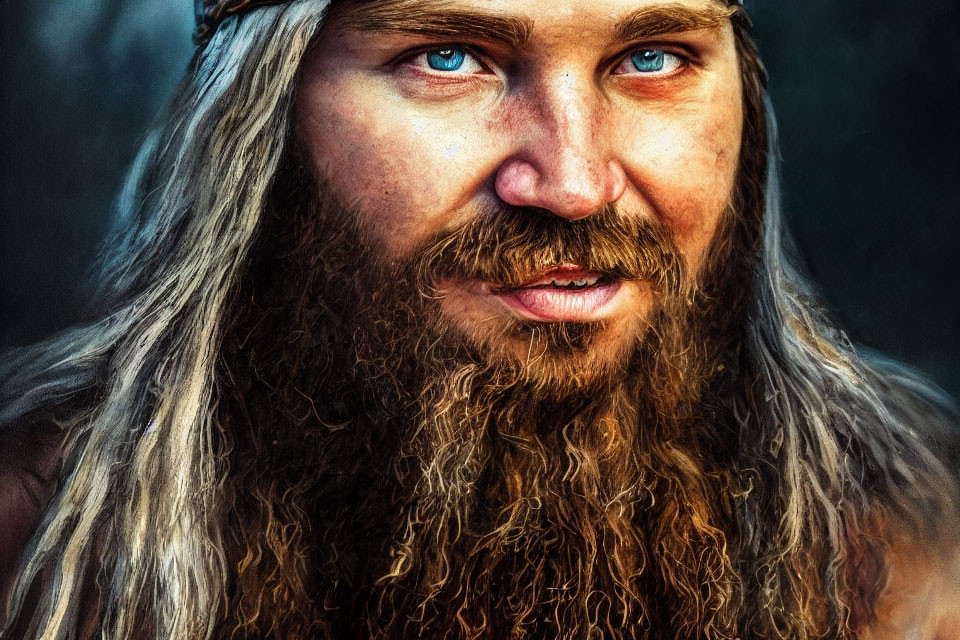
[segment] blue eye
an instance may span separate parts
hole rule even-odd
[[[685,67],[690,60],[681,54],[655,48],[648,48],[638,50],[622,59],[618,66],[611,72],[616,75],[649,76],[666,76]]]
[[[449,48],[451,49],[441,49],[428,52],[427,59],[428,64],[431,69],[442,71],[457,71],[462,67],[465,59],[465,52],[461,50]]]
[[[663,70],[665,66],[665,59],[667,54],[664,50],[650,49],[647,49],[638,51],[629,57],[638,72],[648,73],[659,72]]]

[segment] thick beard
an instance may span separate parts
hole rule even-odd
[[[245,312],[228,336],[250,361],[229,367],[233,376],[246,369],[254,374],[249,385],[240,385],[242,413],[252,417],[250,438],[236,438],[234,458],[250,456],[241,481],[258,500],[245,507],[254,512],[274,494],[289,502],[289,519],[309,519],[301,545],[308,550],[312,608],[332,637],[563,638],[600,637],[722,637],[732,632],[737,586],[726,545],[730,522],[729,423],[715,398],[729,338],[716,329],[710,287],[684,286],[676,252],[663,229],[645,229],[634,253],[563,255],[561,260],[654,280],[661,300],[654,317],[632,336],[623,357],[591,376],[575,375],[603,325],[515,323],[509,330],[544,343],[544,356],[533,367],[502,354],[448,326],[429,290],[433,278],[463,267],[436,248],[456,246],[452,254],[499,277],[530,267],[499,255],[466,259],[472,247],[513,245],[518,256],[568,250],[613,223],[610,212],[574,245],[554,233],[557,243],[524,253],[517,239],[541,237],[543,233],[510,228],[508,212],[495,243],[479,229],[460,229],[461,245],[439,237],[408,262],[382,263],[350,210],[312,186],[303,172],[291,168],[275,189],[275,210],[262,238]]]

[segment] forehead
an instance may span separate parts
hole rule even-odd
[[[535,17],[546,18],[567,15],[571,13],[588,14],[616,14],[645,8],[660,7],[686,7],[690,8],[725,7],[738,4],[736,0],[332,0],[331,4],[335,6],[346,6],[352,9],[405,8],[424,7],[434,9],[458,9],[467,8],[480,11],[525,14]]]
[[[345,4],[351,4],[357,7],[429,7],[435,9],[452,8],[464,8],[495,13],[526,14],[535,18],[546,19],[574,14],[584,15],[589,14],[614,15],[639,9],[657,7],[677,7],[704,8],[712,6],[726,7],[729,3],[725,0],[345,0]]]
[[[335,4],[331,17],[339,26],[363,30],[408,32],[420,22],[424,29],[441,30],[445,20],[452,31],[461,32],[464,25],[476,29],[478,38],[485,38],[487,30],[496,30],[497,36],[506,35],[515,46],[533,40],[554,37],[614,36],[623,39],[641,38],[665,33],[714,27],[723,23],[735,11],[727,0],[344,0]],[[430,33],[439,36],[443,33]]]

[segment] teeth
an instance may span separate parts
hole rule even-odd
[[[582,287],[593,286],[600,280],[599,276],[594,278],[577,280],[554,280],[551,282],[551,286],[559,288],[568,287]]]

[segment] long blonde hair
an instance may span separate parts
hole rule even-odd
[[[156,637],[161,638],[209,637],[216,612],[223,609],[226,576],[216,510],[219,460],[211,444],[211,395],[220,324],[228,294],[242,268],[262,210],[269,184],[284,151],[297,70],[327,6],[326,0],[313,0],[270,6],[224,23],[197,58],[163,125],[150,133],[117,203],[118,230],[103,261],[103,298],[110,312],[95,323],[66,332],[39,346],[7,356],[4,390],[4,423],[81,389],[100,386],[99,402],[69,441],[61,487],[40,526],[11,597],[8,624],[17,616],[34,581],[46,578],[35,607],[30,635],[49,640],[69,636],[78,625],[79,601],[90,565],[108,559],[101,570],[111,586],[104,590],[102,629],[106,638]],[[101,559],[98,548],[108,537],[113,545]]]
[[[101,627],[104,638],[207,638],[225,617],[230,575],[221,532],[220,493],[226,454],[215,447],[215,367],[229,296],[243,272],[274,175],[286,151],[297,72],[329,2],[305,0],[266,7],[225,22],[198,56],[162,126],[150,134],[117,203],[118,229],[103,260],[103,318],[33,347],[8,354],[3,366],[1,425],[10,425],[36,410],[89,390],[96,400],[69,433],[61,485],[28,550],[7,609],[7,633],[20,614],[31,616],[29,635],[49,640],[70,636],[81,623],[80,598],[91,570],[102,580]],[[755,271],[746,349],[757,379],[740,404],[744,437],[756,465],[756,491],[741,500],[742,554],[756,570],[744,596],[754,614],[742,623],[759,637],[814,637],[806,612],[812,536],[824,536],[818,547],[832,560],[819,581],[835,611],[832,629],[850,628],[843,575],[850,540],[862,534],[879,493],[896,513],[922,515],[945,507],[956,491],[950,476],[928,449],[914,425],[950,401],[903,368],[872,366],[816,311],[811,290],[783,250],[773,119],[770,110],[756,114],[753,134],[771,142],[766,175],[752,176],[765,194],[761,255]],[[870,491],[860,474],[866,468],[883,471]],[[28,591],[42,580],[34,610],[25,610]]]

